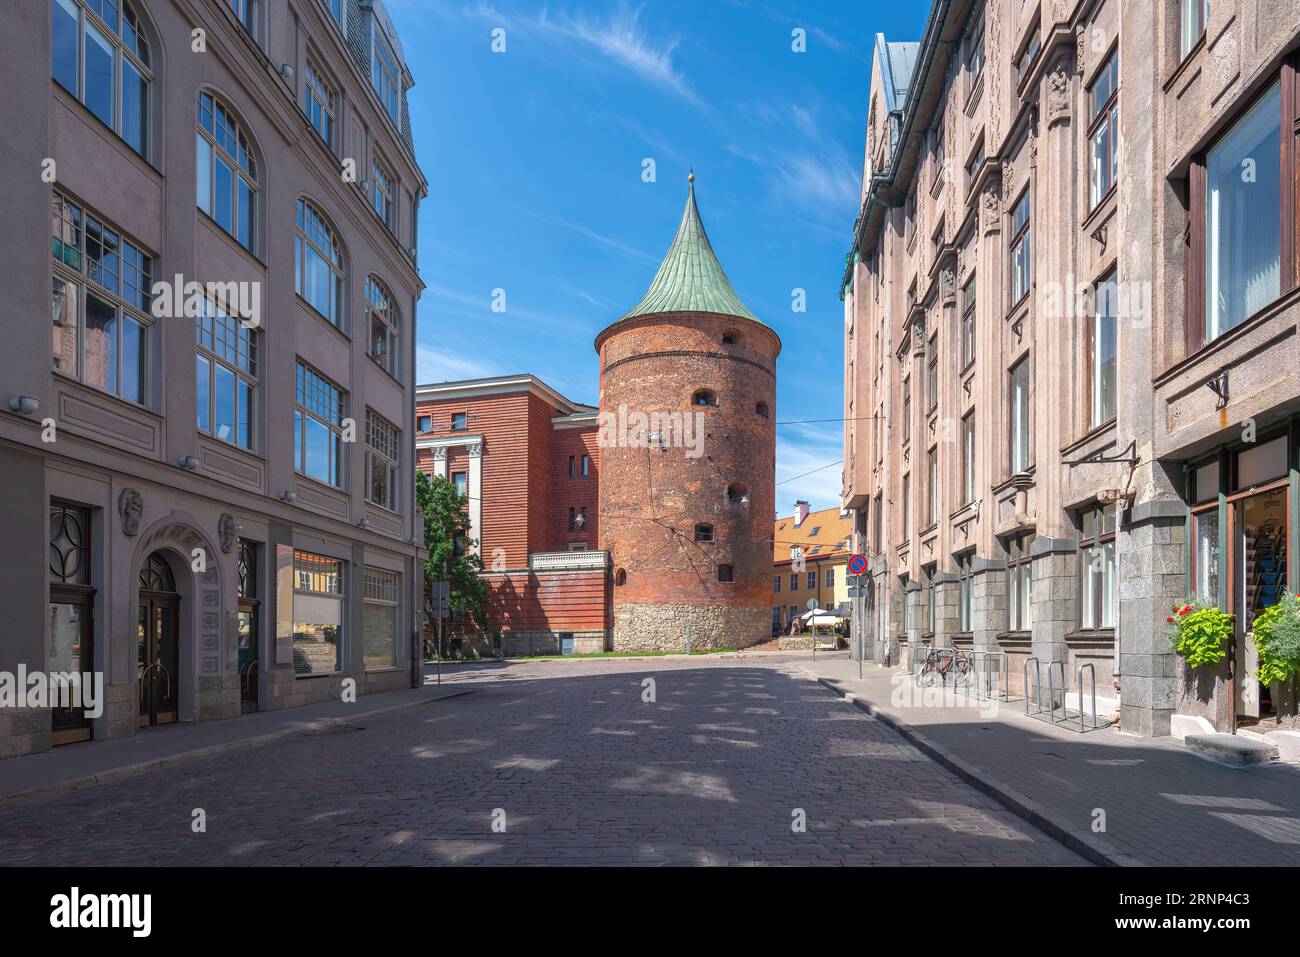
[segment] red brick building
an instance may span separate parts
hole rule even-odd
[[[769,636],[775,456],[775,363],[782,343],[738,298],[709,243],[697,207],[692,183],[678,231],[643,300],[596,336],[601,368],[599,409],[571,402],[531,375],[445,383],[417,388],[417,466],[423,471],[452,479],[468,498],[470,533],[483,560],[491,589],[490,630],[500,629],[504,654],[556,651],[571,637],[576,651],[658,650],[749,645]]]
[[[606,644],[609,577],[607,554],[595,550],[598,539],[597,490],[597,409],[569,401],[533,375],[522,375],[424,385],[417,389],[417,467],[425,473],[449,478],[468,498],[471,538],[485,565],[491,595],[490,626],[501,629],[504,654],[523,654],[557,650],[561,639],[573,638],[576,651],[603,650]],[[492,636],[474,636],[486,643]]]

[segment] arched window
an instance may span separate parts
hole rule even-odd
[[[627,576],[625,569],[620,568],[615,571],[614,582],[615,586],[622,586],[626,585]]]
[[[692,397],[692,405],[701,406],[718,406],[718,398],[716,393],[706,389],[700,389],[695,392]]]
[[[298,295],[333,325],[343,329],[343,298],[342,294],[344,274],[342,252],[333,230],[324,216],[304,198],[297,202],[295,250],[295,288]]]
[[[769,418],[769,409],[767,403],[762,401],[756,402],[755,413],[761,417],[765,418]]]
[[[729,583],[734,582],[734,573],[733,566],[729,564],[720,564],[717,566],[718,580],[720,582]]]
[[[150,63],[150,50],[133,0],[87,0],[51,0],[52,77],[142,156],[148,158],[150,149],[151,95],[154,76]]]
[[[246,136],[229,108],[208,92],[199,91],[196,148],[196,205],[249,251],[256,252],[257,165]]]
[[[370,340],[369,349],[371,357],[394,377],[398,376],[398,337],[400,329],[400,317],[392,296],[380,280],[371,274],[366,280],[366,307],[369,314]]]
[[[141,590],[155,592],[175,593],[176,589],[174,577],[170,567],[166,560],[159,552],[155,551],[148,556],[140,571],[138,585]]]
[[[712,525],[707,523],[697,523],[694,527],[694,538],[695,542],[714,542],[714,530]]]
[[[721,341],[723,345],[736,345],[740,340],[740,334],[734,330],[728,329],[722,333]]]
[[[749,500],[748,490],[744,485],[732,483],[727,489],[727,502],[735,504],[748,504]]]

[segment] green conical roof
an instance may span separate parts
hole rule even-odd
[[[703,312],[742,317],[756,322],[760,321],[739,299],[711,246],[696,204],[692,174],[686,205],[679,228],[644,298],[620,319],[653,314],[683,312]]]

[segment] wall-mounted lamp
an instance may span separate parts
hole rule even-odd
[[[288,504],[293,504],[296,500],[296,492],[289,490],[283,491],[280,497],[282,501]]]
[[[179,458],[177,463],[181,468],[189,470],[194,470],[198,468],[199,464],[199,459],[192,455],[187,455]]]
[[[22,395],[10,398],[8,404],[10,410],[18,414],[30,416],[34,414],[39,408],[39,400],[31,396]]]
[[[286,63],[281,65],[280,69],[280,73],[283,78],[292,82],[295,74],[295,69],[294,64]]]
[[[359,528],[365,529],[369,528],[370,524],[368,517],[363,516],[358,522],[357,524]]]

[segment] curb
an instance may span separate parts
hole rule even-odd
[[[474,689],[465,689],[434,697],[392,705],[357,714],[320,718],[303,725],[286,728],[247,738],[202,747],[82,776],[28,790],[0,796],[0,809],[5,809],[28,801],[52,797],[91,786],[122,780],[155,770],[184,764],[233,751],[261,746],[298,734],[352,721],[371,718],[474,693]]]
[[[1081,835],[1065,826],[1035,802],[1015,789],[962,760],[902,720],[882,710],[867,699],[842,689],[831,679],[821,677],[804,668],[799,668],[809,678],[897,732],[919,750],[980,792],[990,797],[1024,820],[1093,864],[1105,867],[1143,867],[1146,862],[1119,851],[1107,843],[1089,835]]]

